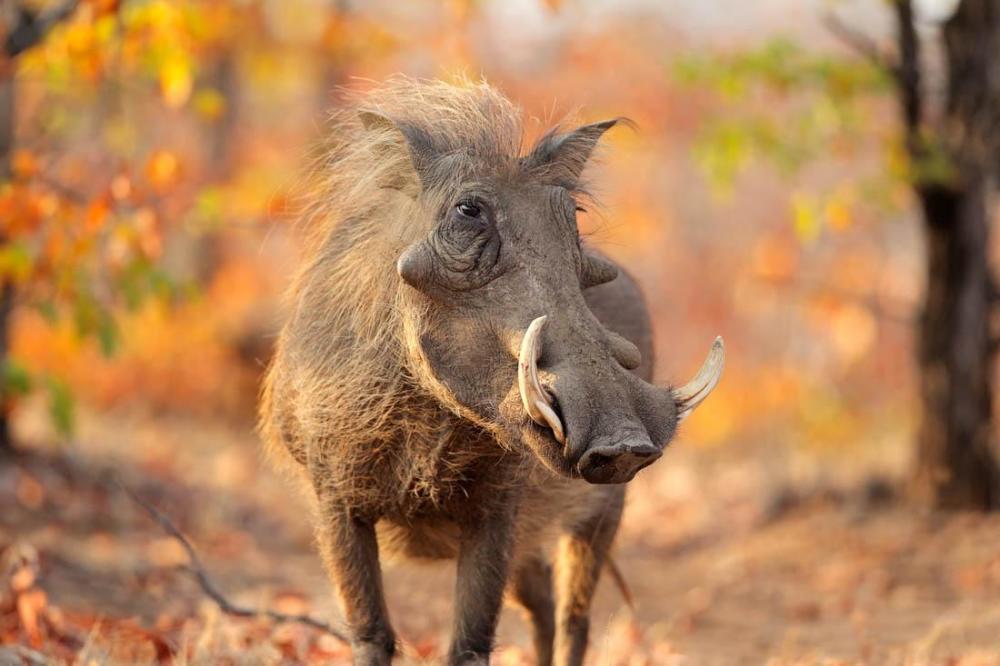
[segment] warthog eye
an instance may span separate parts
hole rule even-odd
[[[457,204],[456,209],[463,216],[474,219],[478,219],[482,213],[482,209],[477,203],[470,201],[462,201]]]

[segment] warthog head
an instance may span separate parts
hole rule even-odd
[[[419,238],[401,250],[396,266],[399,277],[412,289],[407,318],[409,351],[438,395],[446,395],[453,409],[498,434],[511,445],[525,444],[550,470],[594,483],[623,483],[660,457],[680,421],[703,400],[718,382],[724,361],[721,340],[717,340],[697,377],[677,389],[650,385],[631,372],[641,361],[637,346],[603,326],[586,304],[583,290],[616,279],[616,266],[582,247],[576,220],[581,173],[601,135],[617,123],[613,120],[546,135],[526,154],[519,154],[517,144],[460,135],[472,122],[424,124],[378,112],[363,112],[362,121],[372,131],[395,131],[402,135],[419,182],[411,193]],[[481,104],[468,113],[487,113]]]

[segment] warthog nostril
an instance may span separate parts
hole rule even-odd
[[[577,470],[584,479],[592,483],[623,483],[632,479],[638,471],[651,464],[662,455],[661,451],[649,443],[623,444],[596,446],[585,451],[577,465]]]
[[[587,465],[593,469],[597,469],[603,467],[613,460],[613,457],[598,453],[594,453],[589,456],[587,460]]]

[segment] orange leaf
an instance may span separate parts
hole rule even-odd
[[[131,182],[129,178],[126,174],[119,174],[112,179],[110,186],[111,195],[117,200],[123,200],[128,198],[131,193]]]
[[[100,230],[104,224],[110,210],[110,204],[106,196],[100,196],[89,204],[84,219],[84,230],[89,233],[94,233]]]
[[[752,257],[754,272],[763,279],[776,282],[781,282],[791,279],[798,269],[799,259],[799,250],[796,244],[783,235],[772,235],[760,239],[753,248]]]
[[[37,174],[38,170],[38,162],[36,157],[32,152],[25,149],[18,149],[12,157],[11,166],[14,176],[23,180],[28,180]]]
[[[134,224],[136,229],[139,246],[143,254],[149,258],[158,258],[162,251],[162,236],[159,229],[155,212],[147,206],[136,211]]]
[[[33,647],[40,647],[42,643],[42,637],[39,625],[39,617],[47,605],[47,597],[44,591],[38,588],[34,588],[19,595],[17,601],[17,611],[21,625]]]
[[[16,592],[21,593],[31,588],[34,584],[36,580],[36,573],[33,567],[27,564],[21,566],[11,575],[9,583],[11,589]]]
[[[179,177],[179,160],[175,154],[166,150],[158,150],[153,153],[147,162],[145,169],[146,177],[153,186],[159,190],[165,190],[175,185]]]
[[[86,4],[93,8],[94,13],[99,16],[116,12],[120,3],[119,0],[86,0]]]

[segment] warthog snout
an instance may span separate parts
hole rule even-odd
[[[660,458],[678,423],[688,416],[712,391],[720,379],[724,361],[724,348],[721,338],[717,338],[697,375],[683,386],[667,389],[649,384],[628,371],[621,359],[630,355],[616,351],[630,344],[608,332],[610,354],[602,356],[583,336],[564,345],[576,351],[568,353],[552,349],[548,357],[556,361],[547,369],[555,379],[548,387],[540,381],[537,363],[542,354],[542,336],[548,317],[542,316],[533,320],[524,333],[518,354],[518,388],[524,410],[534,423],[548,431],[562,447],[561,455],[551,451],[542,457],[553,467],[594,484],[627,483],[641,470]]]

